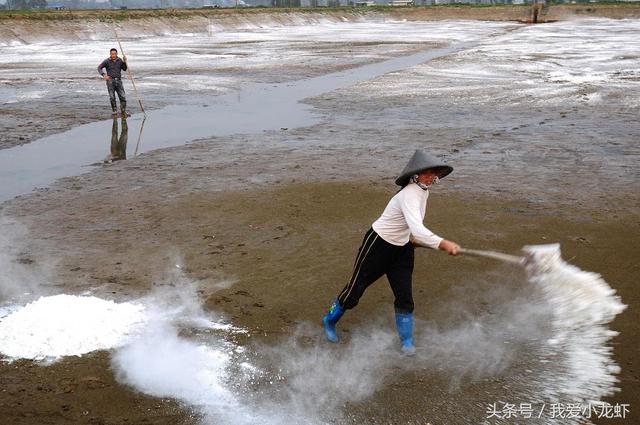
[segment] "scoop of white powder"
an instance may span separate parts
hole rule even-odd
[[[94,297],[63,295],[42,297],[0,320],[0,353],[12,359],[18,358],[39,360],[52,359],[64,356],[80,355],[97,350],[109,349],[123,345],[131,334],[135,334],[144,325],[145,319],[144,306],[132,303],[117,303]]]

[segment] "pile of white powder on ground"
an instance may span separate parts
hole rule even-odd
[[[21,358],[38,360],[55,359],[64,356],[81,355],[92,351],[108,349],[121,346],[126,343],[130,336],[137,333],[144,326],[146,319],[143,305],[131,303],[117,303],[95,297],[64,295],[43,297],[0,319],[0,353],[11,359]]]

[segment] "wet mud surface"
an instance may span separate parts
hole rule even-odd
[[[320,169],[311,160],[305,169],[288,175],[295,183],[246,188],[249,183],[239,185],[237,194],[203,188],[180,189],[193,181],[219,180],[221,166],[188,168],[183,176],[171,173],[176,182],[135,190],[126,190],[126,177],[112,167],[98,176],[111,183],[96,183],[92,195],[60,197],[60,193],[46,194],[29,201],[17,202],[18,218],[41,236],[24,248],[24,255],[35,263],[56,261],[54,286],[43,289],[76,293],[91,288],[96,295],[119,300],[133,299],[149,291],[170,268],[177,253],[181,257],[188,277],[197,282],[206,310],[221,313],[256,336],[245,344],[275,344],[297,333],[296,327],[308,323],[316,330],[307,337],[307,344],[324,344],[317,325],[326,305],[348,278],[357,245],[393,189],[389,179],[360,180],[351,179],[325,183],[309,179],[308,172]],[[588,219],[582,209],[564,208],[560,214],[529,208],[526,203],[485,195],[455,193],[443,184],[430,200],[429,225],[434,230],[468,246],[516,252],[523,244],[561,242],[564,257],[585,270],[599,270],[631,307],[612,326],[621,332],[613,351],[622,368],[621,392],[611,400],[635,405],[638,376],[635,347],[638,299],[634,292],[637,250],[624,247],[639,245],[628,226],[634,217],[623,217],[618,221]],[[198,423],[189,413],[177,409],[174,402],[146,397],[112,381],[103,353],[77,359],[69,358],[56,365],[43,368],[25,361],[1,366],[7,390],[0,396],[14,423],[29,423],[32,414],[45,418],[56,411],[56,423],[118,423],[123,410],[131,423]],[[511,387],[521,388],[535,378],[523,347],[512,348],[519,359],[500,360],[493,371],[470,371],[450,359],[448,372],[429,369],[393,374],[372,398],[348,408],[349,419],[369,423],[396,421],[464,423],[478,422],[485,416],[485,404],[511,398]],[[415,276],[416,314],[420,324],[448,329],[475,317],[496,314],[514,298],[532,295],[521,271],[471,258],[453,258],[427,250],[418,252]],[[392,331],[392,294],[384,280],[372,287],[356,310],[350,312],[341,329],[348,341],[375,322]],[[68,382],[75,391],[44,385],[40,374],[45,374],[48,382]],[[83,388],[85,381],[97,374],[102,383],[99,390]],[[144,186],[144,167],[130,172]],[[95,399],[109,398],[109,407]],[[63,191],[74,192],[72,181]],[[233,282],[230,287],[220,287],[220,282]],[[235,177],[228,184],[232,187],[241,178]],[[235,160],[240,169],[249,163]],[[40,371],[34,375],[25,365]]]
[[[637,157],[636,84],[617,86],[609,80],[567,83],[560,95],[551,93],[561,82],[547,80],[528,91],[521,89],[536,72],[516,67],[517,78],[480,74],[472,66],[452,84],[445,71],[483,60],[487,45],[465,52],[306,100],[321,114],[321,123],[308,127],[202,139],[184,146],[158,150],[107,165],[98,165],[84,175],[64,178],[52,186],[2,204],[2,215],[27,227],[27,235],[11,242],[23,267],[47,270],[39,293],[84,293],[121,301],[142,297],[164,278],[179,257],[189,279],[196,282],[206,311],[221,313],[233,323],[248,329],[253,337],[240,341],[258,359],[261,344],[278,344],[308,325],[311,330],[302,332],[303,346],[323,345],[319,324],[325,309],[349,277],[360,239],[395,191],[393,180],[415,148],[424,148],[444,157],[456,170],[430,196],[426,222],[432,231],[468,247],[516,253],[523,245],[560,242],[565,260],[583,269],[600,273],[629,307],[612,323],[614,358],[621,367],[620,390],[607,401],[631,404],[631,417],[620,423],[633,423],[638,414],[640,369],[637,342],[640,299],[635,291],[640,243]],[[441,367],[406,368],[403,361],[392,362],[379,389],[370,398],[348,402],[333,418],[341,423],[482,423],[488,404],[496,402],[535,402],[538,360],[530,346],[541,328],[525,328],[531,335],[512,335],[498,352],[479,345],[477,359],[462,351]],[[10,423],[198,424],[201,419],[196,411],[173,400],[149,397],[115,381],[110,368],[108,352],[67,359],[46,368],[27,361],[0,364],[0,410]],[[474,320],[498,322],[534,292],[520,270],[474,258],[454,257],[423,249],[417,253],[414,287],[418,328],[438,328],[446,332]],[[347,343],[373,327],[393,331],[391,290],[383,279],[370,288],[360,305],[340,323]],[[536,71],[555,59],[533,64]]]
[[[125,53],[129,54],[130,62],[145,110],[150,111],[172,105],[187,105],[211,103],[211,97],[239,90],[244,85],[250,83],[279,83],[315,77],[425,50],[438,44],[416,40],[403,40],[394,35],[389,41],[377,39],[370,41],[365,28],[355,30],[351,40],[335,41],[329,35],[313,34],[310,41],[300,40],[298,36],[304,28],[294,26],[288,35],[286,26],[269,37],[236,29],[237,37],[217,31],[201,34],[177,34],[163,37],[123,34]],[[21,46],[8,46],[0,78],[3,84],[0,91],[4,98],[0,106],[0,124],[4,130],[0,135],[0,149],[26,144],[52,134],[56,134],[82,124],[109,119],[111,112],[106,86],[95,69],[113,45],[110,34],[92,44],[85,42],[51,46],[28,45],[28,50]],[[127,73],[123,73],[128,109],[131,114],[141,113],[141,109]],[[71,58],[70,63],[60,70],[59,58]]]

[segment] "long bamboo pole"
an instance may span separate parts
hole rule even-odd
[[[141,109],[145,117],[147,116],[137,89],[133,75],[130,68],[128,64],[127,65],[127,71],[131,81],[137,98]],[[115,21],[113,24],[114,35],[115,34],[120,50],[123,56],[125,56],[118,34],[116,30]]]

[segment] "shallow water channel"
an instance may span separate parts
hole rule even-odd
[[[128,137],[126,152],[128,157],[152,150],[180,145],[200,138],[285,129],[313,125],[317,120],[313,107],[299,102],[304,99],[365,81],[387,73],[400,70],[450,54],[466,47],[462,44],[429,50],[314,78],[279,84],[248,84],[237,92],[211,98],[203,98],[201,105],[174,105],[148,112],[145,120],[144,114],[135,114],[127,119]],[[42,138],[32,143],[0,151],[0,202],[29,192],[35,188],[48,186],[56,179],[81,173],[91,164],[102,159],[108,154],[112,136],[113,120],[109,119],[76,127],[69,131]],[[135,102],[134,93],[129,93],[129,103]]]

